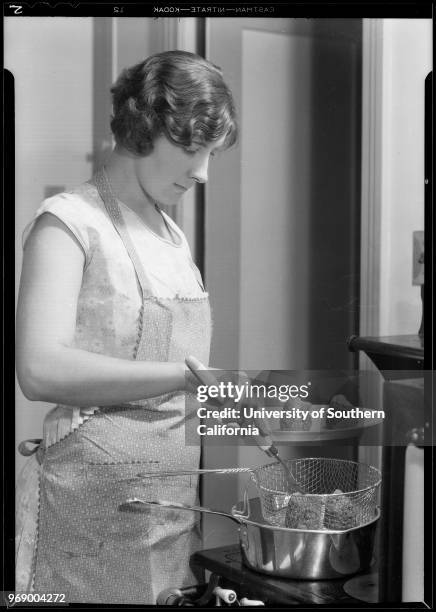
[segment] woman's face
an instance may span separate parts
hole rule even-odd
[[[135,165],[137,179],[142,190],[154,201],[165,205],[177,204],[187,190],[191,188],[196,182],[205,183],[208,179],[208,167],[210,158],[224,143],[225,137],[202,146],[194,143],[189,147],[185,149],[172,143],[164,135],[155,139],[153,151],[147,156],[137,158]]]

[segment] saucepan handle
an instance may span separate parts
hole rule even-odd
[[[143,513],[148,511],[148,506],[157,506],[165,508],[198,512],[223,516],[232,520],[240,525],[244,518],[248,518],[248,514],[247,516],[238,513],[236,516],[232,514],[222,511],[213,510],[209,508],[201,506],[188,506],[190,505],[174,502],[170,502],[162,500],[157,501],[145,500],[137,498],[132,498],[127,500],[117,508],[118,510],[124,512],[138,512]]]

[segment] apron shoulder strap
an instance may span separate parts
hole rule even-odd
[[[111,220],[123,243],[130,258],[133,264],[135,271],[141,290],[143,299],[152,295],[150,288],[150,284],[142,264],[128,232],[118,203],[113,193],[107,176],[103,168],[100,168],[94,176],[94,181],[100,196],[103,202]]]

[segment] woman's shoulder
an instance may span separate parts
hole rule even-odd
[[[35,226],[35,221],[45,213],[49,213],[57,217],[77,238],[85,251],[89,250],[93,236],[99,233],[108,223],[108,216],[102,201],[95,186],[90,182],[86,182],[70,190],[58,193],[44,200],[36,211],[33,218],[24,230],[22,240],[23,248],[28,237]]]
[[[64,212],[65,214],[74,215],[83,219],[83,221],[90,220],[94,217],[97,218],[105,213],[103,204],[96,187],[90,182],[86,182],[72,189],[58,193],[44,200],[38,210],[37,214],[41,212]]]
[[[85,232],[91,228],[96,231],[102,230],[107,227],[110,220],[106,209],[95,185],[91,182],[86,182],[67,191],[58,193],[44,200],[36,211],[33,221],[45,213],[50,213],[56,216],[68,226],[73,225],[80,230]]]

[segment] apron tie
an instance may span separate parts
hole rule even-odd
[[[30,456],[37,452],[37,451],[39,447],[42,442],[42,439],[28,439],[19,443],[18,448],[18,450],[22,456]],[[37,445],[33,448],[30,448],[27,444],[32,444]]]

